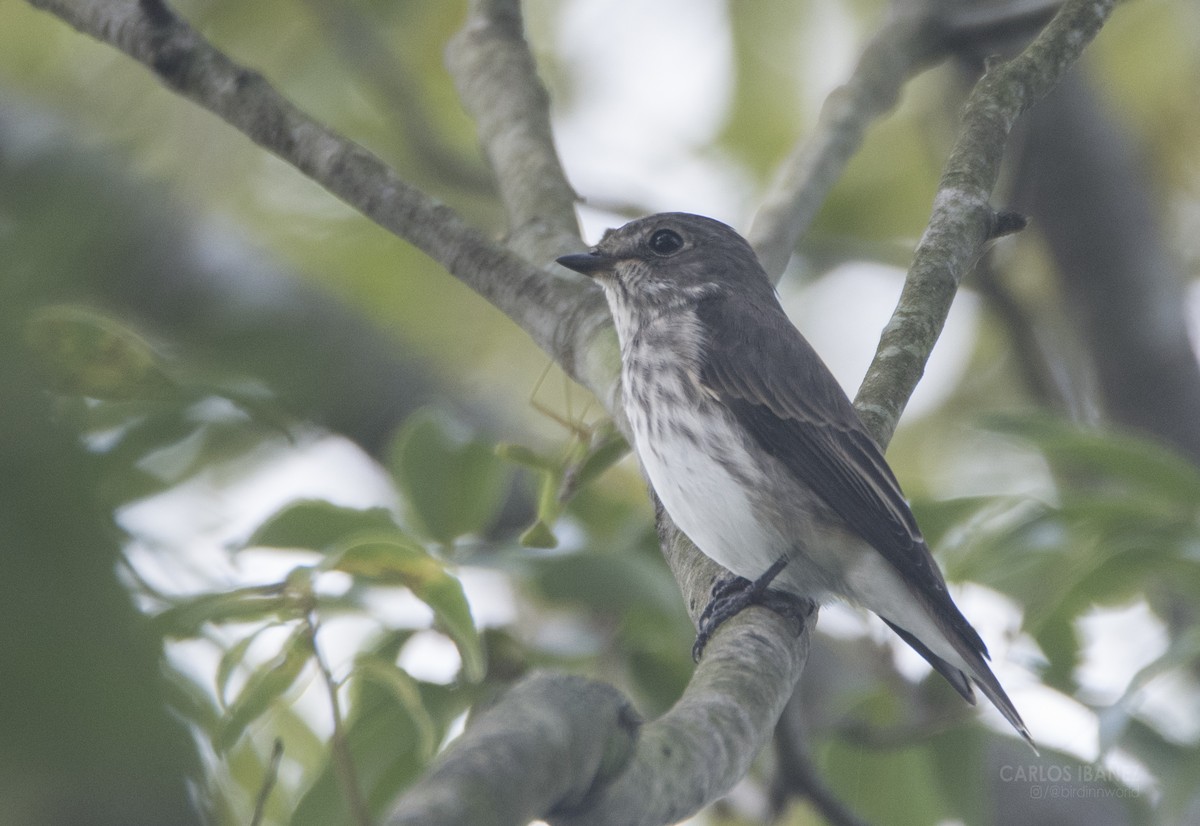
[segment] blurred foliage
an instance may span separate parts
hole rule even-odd
[[[386,465],[403,506],[354,508],[319,499],[295,499],[262,520],[246,538],[223,549],[232,565],[246,552],[280,551],[285,560],[302,559],[268,582],[232,587],[216,578],[198,592],[170,593],[144,576],[135,557],[124,564],[131,592],[153,619],[147,630],[169,644],[191,642],[215,648],[219,656],[209,685],[184,669],[173,675],[170,704],[208,743],[202,750],[221,765],[209,768],[204,803],[221,822],[245,822],[262,786],[277,784],[267,818],[293,822],[349,822],[351,816],[339,762],[350,764],[349,773],[375,818],[428,763],[459,714],[536,663],[560,664],[594,657],[599,641],[584,649],[508,636],[498,676],[489,677],[487,650],[451,560],[503,569],[551,605],[579,608],[581,587],[596,618],[627,617],[621,628],[607,629],[629,661],[625,671],[659,709],[672,702],[689,674],[686,644],[663,651],[663,615],[674,621],[677,642],[689,633],[670,579],[653,553],[652,531],[627,532],[625,542],[641,546],[638,554],[585,551],[531,559],[514,540],[491,535],[515,466],[500,457],[503,452],[445,412],[426,408],[411,415],[393,438]],[[48,305],[27,316],[20,349],[36,361],[57,421],[74,428],[96,476],[88,495],[114,513],[214,473],[228,474],[249,454],[285,452],[311,438],[304,425],[289,420],[268,395],[247,408],[242,397],[152,347],[144,336],[111,315],[80,306]],[[552,511],[538,511],[553,524],[570,520],[577,534],[611,535],[610,528],[587,529],[593,518],[610,525],[634,525],[625,506],[584,488],[624,453],[624,443],[603,424],[587,430],[597,438],[570,438],[560,460],[540,459],[539,471],[556,482]],[[428,607],[434,628],[455,643],[461,664],[456,684],[446,686],[413,677],[397,659],[420,624],[391,626],[374,616],[372,606],[402,589]],[[322,623],[358,615],[376,627],[337,678],[323,654]],[[346,740],[345,753],[329,748],[317,734],[323,723],[293,707],[311,685],[321,683],[346,701],[329,708]],[[279,743],[282,765],[302,767],[301,778],[277,777],[268,753]],[[329,585],[334,574],[350,577],[349,586]],[[533,457],[534,450],[510,446],[509,453]]]
[[[651,515],[621,439],[606,421],[578,414],[574,389],[548,403],[538,389],[547,361],[507,319],[426,260],[209,116],[157,85],[144,69],[21,2],[0,7],[0,539],[0,653],[8,682],[0,700],[0,822],[189,823],[183,779],[192,779],[213,822],[247,823],[270,776],[263,823],[350,823],[338,762],[348,760],[367,808],[377,815],[425,768],[464,713],[534,666],[566,667],[619,683],[649,716],[669,706],[690,675],[690,626],[657,551]],[[1200,658],[1200,482],[1195,468],[1140,437],[1080,427],[1038,414],[1004,329],[985,317],[957,386],[936,411],[903,427],[889,453],[951,580],[982,583],[1020,606],[1037,678],[1097,718],[1102,751],[1136,763],[1151,779],[1136,793],[1106,800],[1093,822],[1189,822],[1197,810],[1197,736],[1146,701],[1157,692],[1194,717]],[[264,72],[285,94],[493,233],[505,224],[469,124],[441,62],[444,43],[463,18],[465,2],[180,2],[176,8],[230,55]],[[834,792],[873,822],[1028,822],[1009,811],[1015,787],[994,783],[998,766],[1036,762],[984,729],[937,678],[907,683],[874,641],[820,638],[804,680],[814,755]],[[708,167],[760,190],[796,135],[806,132],[847,53],[879,24],[880,3],[725,3],[732,88]],[[1123,7],[1096,46],[1090,63],[1113,108],[1144,143],[1181,256],[1195,274],[1197,105],[1197,6],[1187,0],[1160,0]],[[801,275],[814,279],[845,260],[894,258],[922,230],[959,88],[950,72],[934,72],[910,85],[895,116],[875,126],[802,247]],[[222,496],[256,500],[241,483],[322,441],[328,427],[363,446],[359,471],[329,470],[345,497],[305,494],[202,536],[139,533],[128,517],[154,503],[170,523],[169,495],[185,494],[187,515],[233,522]],[[1122,697],[1100,697],[1082,679],[1080,621],[1091,610],[1144,603],[1167,630],[1170,645],[1131,677]],[[568,0],[527,2],[540,62],[564,108],[588,106],[589,84],[568,68],[557,27]],[[1046,256],[1030,241],[1009,256],[1040,329],[1062,328],[1067,313],[1044,278]],[[432,635],[452,649],[458,672],[444,679],[423,673],[418,644]],[[471,574],[501,577],[512,595],[473,593]],[[336,692],[345,752],[331,750],[330,682]],[[1040,765],[1078,765],[1078,756],[1048,750]],[[818,821],[801,802],[785,814],[791,823]],[[710,821],[751,816],[734,803]],[[1096,788],[1124,793],[1118,776]],[[191,744],[165,707],[191,728]],[[750,782],[766,784],[765,758]]]
[[[390,467],[408,501],[412,503],[414,515],[426,536],[449,546],[457,536],[479,532],[486,527],[500,504],[508,480],[504,468],[489,445],[479,439],[453,438],[443,422],[430,413],[411,416],[397,438],[390,459]]]
[[[533,548],[555,548],[559,542],[551,527],[561,515],[564,507],[577,493],[629,453],[629,445],[609,419],[588,427],[559,419],[570,431],[570,439],[553,455],[540,453],[522,444],[504,443],[497,445],[495,451],[498,456],[535,472],[538,479],[537,509],[535,521],[522,533],[520,540],[523,545]]]

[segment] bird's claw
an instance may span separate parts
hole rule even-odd
[[[755,580],[735,576],[718,579],[713,585],[710,600],[699,618],[697,636],[692,650],[693,660],[699,661],[708,642],[722,624],[751,605],[760,605],[784,617],[795,621],[798,635],[803,629],[803,622],[811,614],[813,607],[811,601],[785,591],[769,588],[770,584],[787,563],[787,557],[782,557]]]

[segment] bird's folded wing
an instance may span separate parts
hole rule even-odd
[[[776,305],[772,305],[765,318],[763,308],[738,297],[723,296],[702,302],[698,309],[704,328],[723,330],[722,340],[711,342],[702,356],[700,379],[765,449],[819,496],[855,531],[899,571],[908,583],[941,603],[935,594],[945,594],[945,584],[892,471],[848,399],[824,363]]]

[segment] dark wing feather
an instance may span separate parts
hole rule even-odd
[[[720,339],[708,342],[701,367],[701,382],[725,404],[763,449],[778,458],[793,475],[817,493],[848,525],[883,556],[936,615],[951,643],[973,670],[971,678],[1031,745],[1030,735],[1015,707],[986,663],[987,650],[981,638],[951,600],[942,578],[890,468],[845,394],[810,345],[791,324],[773,297],[758,296],[754,303],[739,295],[708,298],[697,307],[704,329],[723,331]],[[885,622],[940,672],[967,701],[975,702],[968,675],[932,652],[921,640],[884,617]]]
[[[877,551],[962,635],[969,646],[986,657],[983,641],[949,599],[944,582],[889,466],[850,402],[823,362],[774,301],[766,309],[739,296],[723,295],[704,300],[697,309],[704,328],[724,333],[705,350],[700,381],[728,407],[761,447],[781,461],[789,471],[819,495],[847,524]]]

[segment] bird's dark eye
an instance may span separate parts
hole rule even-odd
[[[649,248],[656,254],[662,256],[669,256],[682,249],[684,242],[681,236],[673,230],[667,229],[660,229],[652,234],[648,243]]]

